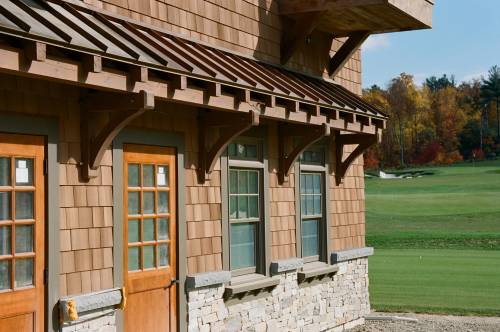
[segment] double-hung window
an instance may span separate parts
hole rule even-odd
[[[231,143],[228,147],[228,169],[229,223],[229,236],[230,266],[233,275],[238,275],[259,272],[261,252],[263,248],[262,233],[263,210],[262,205],[263,183],[262,179],[264,167],[262,155],[262,145],[257,141],[247,141],[243,140]]]
[[[302,153],[300,160],[299,194],[300,198],[300,227],[301,255],[305,262],[320,261],[326,259],[326,232],[325,185],[325,181],[326,171],[324,153],[324,149],[319,146],[307,150]]]

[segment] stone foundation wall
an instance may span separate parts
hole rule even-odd
[[[267,296],[263,296],[254,300],[246,300],[223,302],[224,285],[209,286],[189,291],[188,296],[188,313],[189,323],[188,327],[190,332],[199,331],[253,331],[257,332],[272,331],[342,331],[364,323],[364,318],[370,311],[368,288],[368,258],[361,258],[338,263],[338,272],[332,277],[326,277],[321,280],[299,283],[297,279],[297,271],[286,272],[279,274],[280,282]]]
[[[106,310],[87,314],[79,317],[78,321],[63,323],[59,330],[62,332],[117,332],[115,314],[115,310]]]

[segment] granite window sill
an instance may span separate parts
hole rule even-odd
[[[231,278],[230,284],[225,287],[225,292],[224,296],[228,298],[236,296],[243,296],[247,293],[265,290],[265,289],[272,288],[279,284],[280,280],[279,277],[270,277],[258,274],[250,274]]]
[[[320,279],[324,278],[325,276],[332,275],[338,271],[338,267],[335,265],[330,265],[323,262],[312,262],[310,263],[304,264],[302,270],[298,272],[297,277],[299,282],[301,282],[317,278]]]

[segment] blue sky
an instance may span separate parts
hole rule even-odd
[[[395,33],[371,36],[362,47],[363,87],[368,87],[374,84],[385,87],[392,78],[404,72],[414,75],[415,81],[419,84],[431,75],[440,76],[445,73],[449,75],[453,74],[458,82],[486,75],[489,68],[496,64],[500,65],[500,0],[435,0],[433,23],[433,29],[417,31]]]

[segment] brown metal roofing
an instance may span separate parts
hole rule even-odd
[[[35,40],[108,58],[137,64],[161,70],[217,82],[228,85],[317,105],[328,108],[333,108],[380,118],[385,118],[384,114],[353,93],[333,82],[296,73],[288,70],[214,48],[188,40],[127,20],[109,16],[82,6],[58,0],[1,0],[0,5],[0,33]]]

